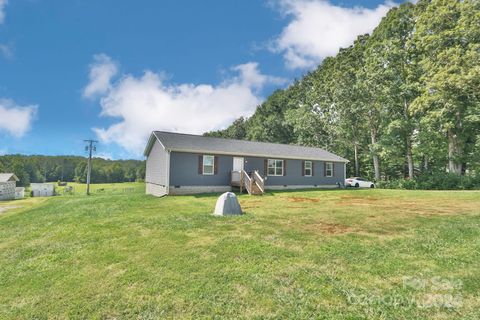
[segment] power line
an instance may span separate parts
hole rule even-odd
[[[95,144],[99,141],[88,139],[83,141],[87,143],[87,145],[85,148],[85,150],[89,152],[88,164],[87,173],[87,195],[90,195],[90,180],[91,176],[92,160],[92,153],[96,151],[96,146]]]

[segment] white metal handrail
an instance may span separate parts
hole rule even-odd
[[[253,178],[255,182],[259,188],[262,192],[262,193],[265,192],[264,185],[264,180],[260,175],[257,169],[253,173]]]

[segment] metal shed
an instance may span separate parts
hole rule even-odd
[[[0,200],[11,200],[15,199],[15,194],[16,182],[20,180],[18,178],[15,174],[11,173],[0,173]]]
[[[48,183],[31,183],[30,185],[33,197],[45,197],[54,196],[55,187],[54,184]]]

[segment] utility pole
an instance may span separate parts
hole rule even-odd
[[[90,140],[85,140],[83,141],[87,143],[87,145],[85,148],[85,149],[89,154],[87,172],[87,195],[90,195],[90,182],[92,163],[92,152],[96,151],[96,147],[95,144],[99,142],[98,141],[89,139]]]

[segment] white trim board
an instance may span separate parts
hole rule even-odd
[[[231,186],[181,186],[176,188],[175,186],[171,186],[170,185],[168,194],[171,195],[186,195],[191,194],[212,193],[220,193],[224,192],[231,191]]]
[[[331,184],[333,185],[316,185],[318,186],[312,185],[289,185],[285,186],[281,185],[269,185],[271,186],[266,185],[265,188],[267,190],[275,190],[304,189],[337,189],[340,187],[336,184]]]

